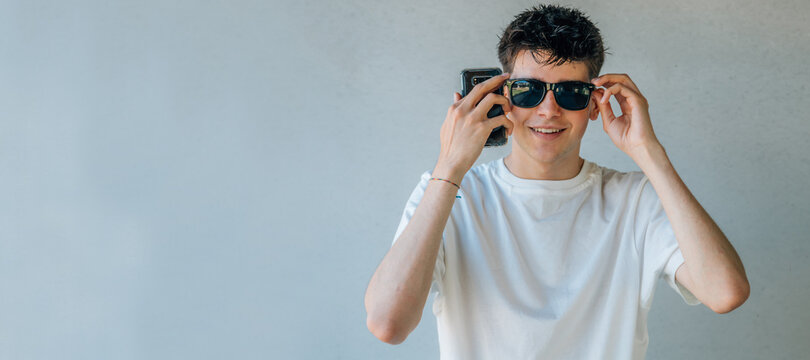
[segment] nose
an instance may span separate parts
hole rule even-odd
[[[547,90],[545,95],[543,99],[536,109],[537,113],[546,117],[547,118],[558,117],[561,113],[561,109],[557,103],[552,90]]]

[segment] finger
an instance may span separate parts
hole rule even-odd
[[[604,74],[592,80],[592,83],[597,86],[603,86],[608,87],[612,85],[617,83],[622,84],[628,87],[634,91],[640,94],[641,92],[636,85],[630,78],[627,74]]]
[[[472,104],[478,104],[485,96],[501,86],[505,80],[509,77],[510,73],[503,73],[503,74],[490,78],[483,82],[474,86],[470,93],[466,96]]]
[[[629,90],[630,89],[621,84],[617,83],[614,84],[605,84],[605,89],[613,89],[611,92],[610,90],[606,96],[606,97],[613,96],[614,96],[621,106],[621,104],[626,104],[627,93],[623,94],[618,90],[618,87],[624,87],[628,89]]]
[[[626,104],[627,101],[625,96],[620,93],[621,84],[615,84],[611,86],[606,88],[605,89],[602,98],[600,98],[600,102],[605,101],[609,102],[609,97],[614,96],[619,104],[620,104],[623,110],[627,106],[621,104]]]
[[[486,113],[491,109],[493,105],[500,104],[505,112],[511,112],[511,105],[508,99],[504,96],[493,93],[488,93],[484,98],[475,108],[472,112],[474,117],[479,118],[486,119]]]
[[[591,81],[594,85],[608,87],[618,83],[626,86],[636,92],[640,94],[641,93],[637,86],[627,74],[604,74],[596,78]]]
[[[608,102],[610,95],[614,95],[622,108],[622,110],[626,112],[631,110],[631,108],[627,106],[627,103],[635,107],[640,107],[644,105],[640,94],[621,84],[616,84],[604,89],[604,93],[599,102]]]
[[[454,103],[459,101],[462,97],[461,96],[458,92],[454,92],[453,99],[454,99]]]
[[[627,96],[622,95],[621,91],[625,89],[630,89],[621,84],[614,84],[611,88],[615,91],[614,96],[618,103],[623,114],[631,113],[635,105],[631,105],[629,101]]]
[[[638,105],[631,105],[629,102],[628,97],[621,94],[624,90],[626,95],[630,90],[620,84],[614,84],[614,85],[605,89],[603,96],[600,100],[600,102],[604,102],[609,104],[609,99],[612,95],[617,101],[623,114],[627,114],[632,113],[633,108]]]
[[[499,126],[503,126],[506,130],[507,134],[507,137],[511,136],[514,126],[514,124],[511,119],[510,119],[504,115],[500,115],[492,118],[490,118],[485,121],[486,127],[490,129],[490,131],[493,130]]]
[[[611,122],[615,119],[615,115],[613,111],[610,103],[608,102],[597,101],[598,106],[600,115],[603,120],[603,125],[607,126]],[[603,92],[605,90],[599,89]]]
[[[602,101],[601,100],[604,94],[604,89],[600,88],[598,88],[591,92],[592,101],[598,106],[598,103]]]
[[[505,115],[506,118],[512,126],[509,131],[508,136],[512,136],[511,135],[513,131],[515,122],[513,118],[512,120],[511,113],[512,112],[506,112]]]

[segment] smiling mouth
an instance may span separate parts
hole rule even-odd
[[[544,134],[554,134],[564,132],[562,131],[566,130],[565,128],[561,129],[549,129],[533,128],[529,128],[531,129],[535,132],[537,133]]]

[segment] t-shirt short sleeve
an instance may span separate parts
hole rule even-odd
[[[675,280],[675,271],[684,263],[684,259],[670,223],[657,194],[646,176],[644,176],[640,184],[640,189],[638,209],[637,237],[641,243],[639,247],[643,262],[643,277],[664,277],[667,284],[679,294],[686,303],[692,306],[702,304],[688,289]]]
[[[421,175],[420,181],[411,194],[407,202],[393,240],[391,244],[392,248],[412,217],[416,209],[424,194],[428,182],[431,177],[431,172],[427,171]],[[431,293],[441,293],[441,288],[442,280],[444,276],[445,266],[444,244],[447,230],[443,234],[441,243],[439,249],[436,263],[434,268],[430,290]]]

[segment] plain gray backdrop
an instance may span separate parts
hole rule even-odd
[[[534,1],[2,1],[0,10],[0,359],[426,359],[439,357],[435,319],[428,305],[420,325],[401,346],[382,343],[367,330],[363,299],[368,281],[390,246],[406,201],[423,171],[432,169],[439,153],[439,131],[464,67],[497,66],[496,45],[503,28]],[[683,180],[729,238],[744,262],[752,290],[747,303],[722,316],[703,306],[689,307],[661,280],[649,319],[649,359],[798,359],[810,354],[810,243],[810,190],[810,121],[807,114],[810,42],[810,3],[802,0],[772,2],[720,0],[639,1],[574,1],[601,29],[609,52],[602,73],[628,73],[649,101],[653,128]],[[602,165],[624,171],[639,170],[630,158],[614,147],[598,121],[591,124],[583,140],[581,156]],[[507,155],[512,141],[506,147],[484,150],[479,163]]]

